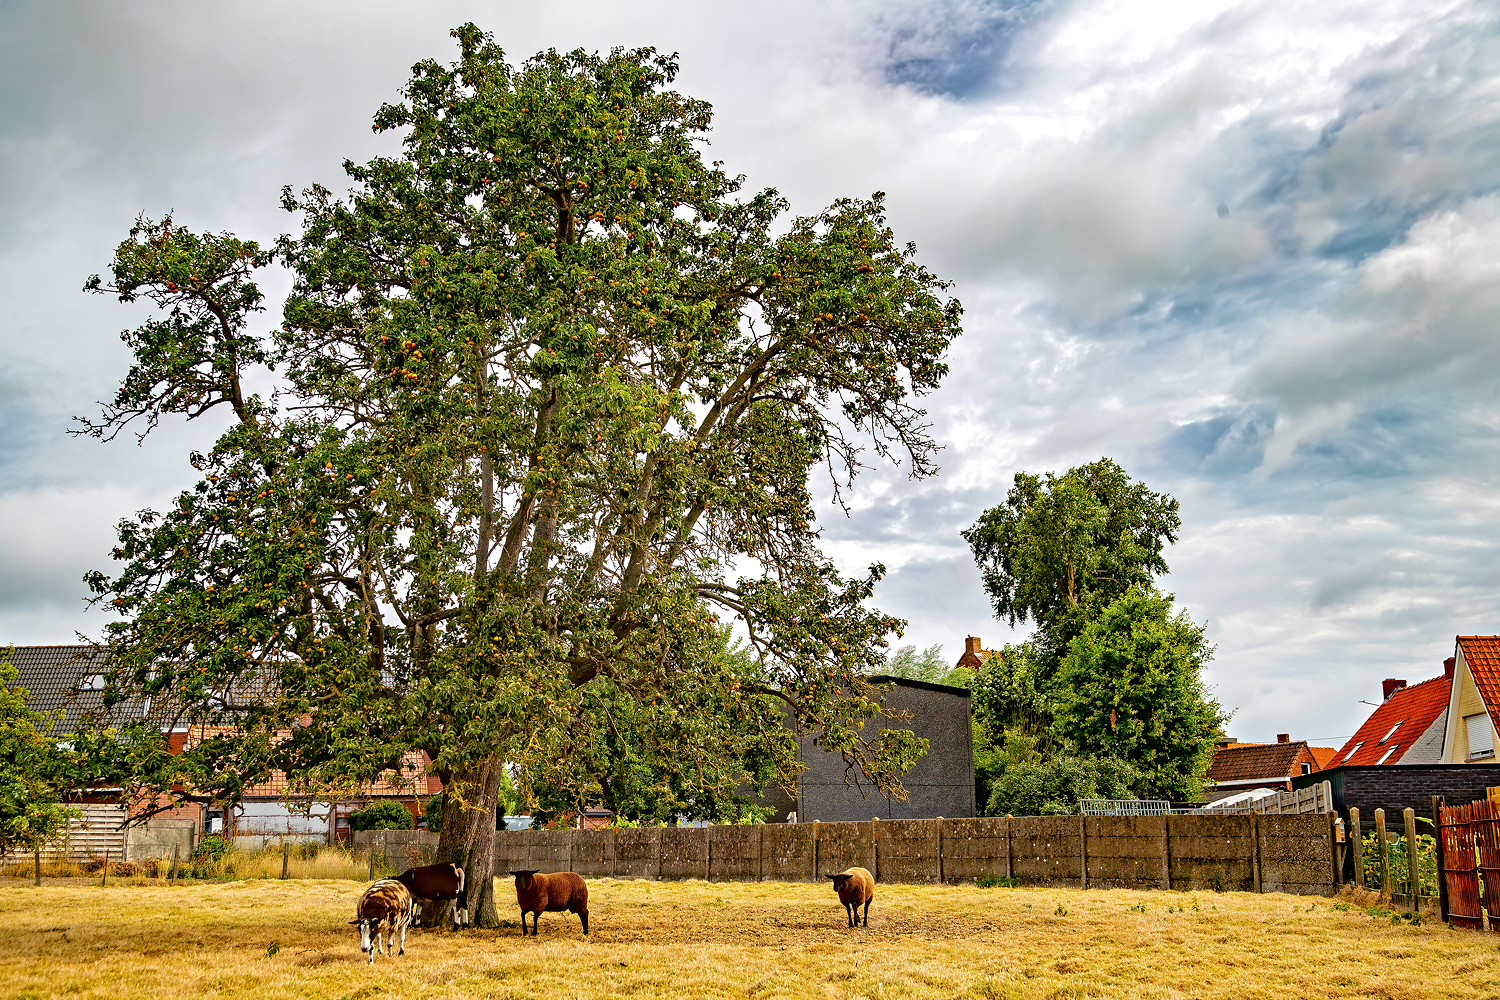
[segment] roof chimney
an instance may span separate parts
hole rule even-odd
[[[1444,678],[1451,680],[1455,672],[1455,665],[1456,661],[1455,657],[1449,657],[1444,660]]]
[[[965,649],[966,653],[978,656],[981,651],[981,638],[973,636],[968,636],[965,640]]]
[[[1277,742],[1282,744],[1289,743],[1289,734],[1283,733],[1277,735]]]
[[[1383,700],[1387,700],[1395,693],[1406,686],[1406,680],[1402,679],[1387,678],[1382,681]]]

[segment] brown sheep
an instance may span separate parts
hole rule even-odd
[[[413,902],[410,892],[402,883],[394,879],[380,879],[370,886],[357,901],[356,919],[348,922],[360,928],[361,950],[369,953],[369,961],[373,964],[376,952],[381,950],[381,923],[389,921],[390,936],[389,945],[384,951],[393,957],[396,953],[396,934],[400,931],[400,954],[404,954],[404,940],[411,917]]]
[[[523,936],[527,933],[526,913],[533,913],[531,934],[537,936],[540,913],[546,911],[569,911],[579,915],[584,935],[588,935],[588,892],[586,883],[580,875],[570,872],[544,874],[534,870],[517,870],[509,873],[514,876],[518,903],[521,909]]]
[[[860,904],[864,906],[864,926],[868,928],[868,917],[869,905],[873,898],[875,885],[873,877],[869,871],[861,867],[852,867],[841,873],[828,876],[833,882],[840,900],[844,905],[849,922],[848,926],[852,928],[860,925]]]

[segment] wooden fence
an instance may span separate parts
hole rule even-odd
[[[716,881],[819,881],[850,866],[866,867],[883,883],[961,883],[986,875],[1015,879],[1019,884],[1104,888],[1250,891],[1332,896],[1338,879],[1331,814],[1276,816],[1053,816],[720,826],[500,832],[496,835],[496,872],[526,868],[622,878],[667,879],[694,878]],[[375,846],[395,869],[432,861],[438,836],[427,832],[375,831],[354,834],[356,847]]]
[[[1483,929],[1487,912],[1491,931],[1500,929],[1500,862],[1500,802],[1478,801],[1470,804],[1439,807],[1438,865],[1441,878],[1443,916],[1458,928]]]
[[[1246,815],[1252,814],[1275,815],[1293,815],[1334,812],[1334,808],[1331,782],[1326,780],[1305,788],[1281,792],[1250,801],[1245,801],[1220,805],[1212,803],[1201,809],[1195,810],[1195,814]]]

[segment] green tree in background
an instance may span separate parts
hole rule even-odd
[[[997,617],[1013,625],[1032,620],[1054,661],[1060,660],[1070,640],[1107,605],[1130,590],[1148,587],[1156,576],[1168,573],[1163,548],[1176,540],[1180,524],[1177,500],[1136,483],[1111,459],[1105,458],[1069,470],[1063,476],[1017,473],[1005,503],[988,510],[963,534],[974,554]]]
[[[1202,628],[1182,612],[1173,615],[1171,596],[1132,592],[1114,601],[1070,643],[1055,684],[1056,730],[1063,739],[1088,755],[1128,760],[1144,774],[1141,792],[1150,797],[1189,802],[1201,795],[1217,734],[1228,718],[1202,688],[1201,668],[1213,655]]]
[[[892,650],[875,672],[879,674],[958,687],[968,687],[973,679],[973,671],[965,667],[955,667],[946,660],[941,644],[934,644],[919,652],[915,645],[905,645]]]
[[[983,811],[985,815],[1054,815],[1079,813],[1079,800],[1086,798],[1132,799],[1137,797],[1145,776],[1128,761],[1110,757],[1088,757],[1063,754],[1048,756],[1037,750],[1034,738],[1016,734],[1007,734],[1002,744],[988,749],[986,758],[987,794]]]
[[[712,109],[669,88],[678,64],[650,49],[540,54],[514,67],[486,34],[463,25],[456,63],[418,62],[399,102],[379,109],[375,129],[402,134],[402,154],[344,166],[354,186],[345,199],[320,186],[283,198],[302,226],[270,251],[230,235],[194,234],[171,219],[141,220],[117,250],[111,276],[87,287],[157,306],[157,317],[124,336],[136,359],[104,413],[81,428],[104,439],[170,415],[224,414],[233,424],[193,465],[203,478],[169,507],[120,524],[116,575],[89,574],[92,590],[124,618],[107,635],[117,657],[106,699],[148,695],[176,720],[226,727],[185,756],[194,790],[227,797],[273,767],[310,792],[375,778],[422,750],[445,785],[439,853],[468,859],[479,925],[498,924],[491,891],[494,818],[510,768],[543,781],[573,754],[598,753],[595,780],[640,757],[629,726],[663,742],[650,766],[671,765],[674,797],[719,793],[754,733],[693,722],[699,707],[769,730],[782,716],[879,788],[893,790],[924,749],[910,732],[864,725],[879,712],[866,683],[902,622],[866,606],[882,567],[846,580],[819,550],[809,473],[825,466],[841,496],[872,454],[931,476],[936,448],[917,402],[940,383],[962,309],[886,225],[883,196],[839,200],[815,215],[786,219],[787,202],[773,190],[741,195],[739,180],[701,158]],[[294,280],[274,335],[255,333],[258,271],[284,264]],[[722,614],[742,621],[758,671],[748,679],[718,655]],[[761,740],[753,772],[788,782],[799,765],[788,741]],[[142,793],[173,793],[159,746],[142,746],[132,784]],[[246,376],[271,367],[283,392],[267,400],[248,393]],[[574,776],[552,775],[575,803]]]

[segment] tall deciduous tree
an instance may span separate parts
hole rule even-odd
[[[1145,775],[1140,790],[1149,797],[1191,802],[1200,796],[1219,730],[1228,717],[1204,690],[1200,672],[1213,653],[1202,629],[1183,612],[1172,614],[1172,597],[1155,593],[1130,592],[1112,603],[1072,641],[1059,671],[1055,693],[1057,704],[1056,727],[1061,737],[1087,755],[1127,760]]]
[[[270,252],[234,237],[193,234],[169,219],[140,222],[117,252],[111,279],[89,287],[157,305],[163,315],[125,336],[137,359],[111,405],[83,430],[109,438],[133,420],[232,411],[234,425],[195,464],[203,479],[169,509],[121,523],[118,574],[88,580],[125,618],[109,631],[119,659],[109,696],[138,691],[233,733],[203,753],[201,775],[233,775],[275,765],[310,786],[371,776],[422,749],[445,784],[440,850],[467,854],[481,924],[496,922],[490,893],[495,805],[505,768],[561,754],[597,689],[649,703],[689,704],[707,687],[761,718],[777,700],[818,743],[889,789],[922,751],[921,741],[899,730],[868,741],[861,724],[878,711],[863,683],[901,622],[865,606],[882,569],[845,580],[819,552],[808,474],[826,466],[839,490],[851,484],[868,450],[930,476],[935,448],[915,400],[937,386],[962,310],[886,225],[882,198],[839,200],[817,215],[779,222],[788,205],[773,189],[739,197],[739,182],[699,156],[711,108],[668,88],[678,64],[650,50],[540,54],[515,68],[476,26],[462,26],[456,63],[419,62],[399,103],[381,108],[375,128],[404,133],[403,155],[344,165],[355,186],[345,199],[319,187],[283,199],[303,227]],[[254,272],[279,260],[296,278],[274,337],[250,329],[261,300]],[[714,657],[722,612],[742,619],[762,672],[748,683]],[[274,366],[285,394],[266,401],[246,392],[247,370]],[[784,779],[798,766],[786,749],[774,763]],[[683,754],[711,755],[709,739],[682,747]]]
[[[62,802],[68,784],[69,761],[46,732],[48,719],[28,709],[25,691],[14,687],[19,672],[9,661],[12,649],[0,647],[0,852],[30,851],[51,839],[63,829],[74,812]]]
[[[997,617],[1014,624],[1034,620],[1056,656],[1061,656],[1069,641],[1107,605],[1130,590],[1147,587],[1156,576],[1168,572],[1163,548],[1176,540],[1180,524],[1177,500],[1134,482],[1114,460],[1104,458],[1069,470],[1065,475],[1017,473],[1005,503],[985,511],[974,525],[963,532],[981,569]]]

